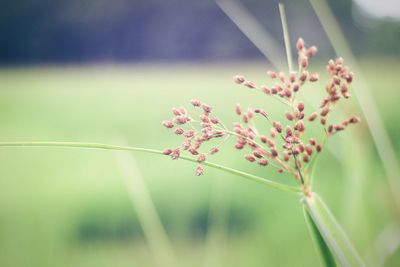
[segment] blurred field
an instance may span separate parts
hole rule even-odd
[[[158,149],[177,145],[179,140],[163,128],[159,122],[170,117],[170,107],[182,105],[192,98],[198,98],[212,105],[217,113],[229,124],[233,121],[233,107],[238,101],[244,105],[261,106],[273,112],[279,109],[277,103],[270,99],[233,85],[231,75],[242,73],[256,81],[264,81],[266,67],[258,62],[226,65],[162,65],[49,67],[0,70],[0,140],[8,141],[21,140],[87,141],[119,144],[125,140],[131,145]],[[0,148],[0,266],[155,266],[154,258],[148,247],[113,154],[109,151],[61,148]],[[194,166],[190,163],[144,154],[134,154],[162,220],[172,241],[174,250],[181,266],[204,266],[205,259],[217,266],[317,266],[318,259],[308,234],[297,198],[211,169],[206,169],[206,176],[194,177]],[[330,146],[344,160],[338,161],[326,150],[316,172],[316,189],[326,200],[362,254],[366,255],[376,237],[387,223],[399,220],[388,192],[381,165],[364,125],[333,141]],[[396,151],[400,150],[399,100],[400,96],[398,77],[400,63],[394,59],[362,61],[362,66],[381,110]],[[291,183],[287,177],[279,175],[273,169],[263,169],[242,161],[240,153],[234,153],[229,142],[222,153],[215,156],[212,160],[260,175]],[[208,222],[210,199],[212,203],[223,201],[214,248],[208,249],[206,240],[210,229]],[[388,266],[399,266],[400,252],[388,261]],[[320,99],[312,92],[308,99]],[[354,100],[354,113],[360,113]]]

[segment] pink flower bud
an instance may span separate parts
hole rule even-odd
[[[163,126],[165,126],[167,128],[173,128],[174,126],[173,122],[169,121],[164,121],[162,122]]]
[[[172,149],[168,148],[167,148],[163,150],[163,154],[165,155],[169,155],[174,151]]]
[[[314,121],[317,117],[317,113],[315,112],[311,114],[308,118],[308,119],[310,122]]]
[[[200,154],[197,159],[197,162],[201,163],[205,161],[206,159],[206,155],[204,154]]]
[[[201,101],[196,99],[193,99],[190,101],[193,106],[196,107],[200,107],[201,105]]]
[[[244,76],[240,75],[235,75],[233,78],[234,82],[238,84],[240,84],[244,83],[246,79],[245,78]]]
[[[296,44],[296,49],[299,51],[303,50],[305,45],[305,43],[303,39],[301,38],[299,38]]]
[[[196,175],[199,176],[203,175],[204,174],[204,170],[203,167],[199,166],[196,168]]]

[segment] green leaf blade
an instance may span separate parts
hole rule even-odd
[[[307,210],[303,205],[303,211],[304,217],[306,222],[312,239],[315,245],[316,249],[319,252],[322,259],[326,267],[336,267],[336,264],[333,256],[323,238],[318,229]]]
[[[340,266],[365,266],[361,258],[358,254],[349,240],[349,239],[341,227],[338,223],[329,209],[320,197],[314,193],[312,197],[303,198],[302,201],[306,210],[324,242]]]

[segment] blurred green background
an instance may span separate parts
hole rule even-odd
[[[74,141],[119,144],[160,149],[177,146],[181,140],[161,126],[161,121],[171,117],[171,107],[189,105],[189,99],[198,98],[210,104],[228,126],[235,121],[234,107],[239,101],[243,106],[262,107],[278,118],[283,110],[279,103],[233,84],[231,77],[240,72],[260,84],[266,81],[266,71],[269,67],[256,49],[210,0],[202,4],[190,0],[181,12],[182,1],[171,1],[171,7],[159,1],[117,1],[113,3],[106,1],[69,1],[59,5],[43,0],[38,4],[28,1],[11,1],[0,12],[0,141]],[[2,148],[0,154],[0,266],[144,266],[167,266],[163,259],[175,259],[173,266],[318,266],[319,262],[305,224],[298,198],[209,168],[203,177],[194,176],[194,164],[148,154],[65,148]],[[324,198],[365,260],[371,264],[393,249],[393,254],[386,258],[385,266],[400,266],[400,252],[399,213],[394,204],[381,162],[363,119],[363,123],[332,139],[317,164],[315,190]],[[366,14],[360,2],[343,1],[329,1],[359,59],[360,66],[379,108],[398,158],[400,149],[399,100],[399,22],[394,18],[379,18]],[[320,47],[322,52],[312,70],[324,70],[323,64],[334,54],[331,46],[306,1],[287,3],[289,26],[294,39],[301,35]],[[165,249],[162,237],[153,231],[155,226],[148,226],[160,244],[150,243],[141,221],[141,211],[148,215],[152,211],[135,198],[129,179],[143,180],[146,187],[137,190],[149,193],[172,247]],[[234,151],[232,139],[226,143],[212,161],[275,180],[294,185],[290,178],[279,174],[274,170],[253,165],[244,161],[241,153]],[[278,41],[282,41],[277,9],[268,9],[277,1],[254,1],[243,2]],[[306,102],[318,104],[324,89],[313,85],[303,89]],[[346,107],[345,112],[362,115],[355,98]],[[121,164],[121,157],[127,165],[128,173]],[[339,112],[337,120],[345,115]]]
[[[255,80],[265,80],[265,66],[258,63],[242,63],[235,65],[157,65],[47,68],[3,69],[0,73],[1,89],[0,102],[2,127],[1,140],[67,140],[100,142],[157,148],[176,146],[180,140],[161,126],[159,122],[170,117],[170,107],[183,104],[195,96],[213,105],[215,110],[228,123],[232,122],[234,103],[261,105],[275,113],[278,108],[274,101],[232,84],[230,76],[238,72],[244,72]],[[1,148],[0,153],[1,160],[0,229],[0,266],[155,266],[154,255],[150,251],[114,153],[109,151],[62,148]],[[307,232],[298,198],[207,168],[205,176],[194,176],[194,165],[183,161],[172,161],[164,157],[135,153],[135,158],[173,245],[173,250],[182,266],[203,266],[206,259],[214,263],[208,266],[315,266],[318,260]],[[367,253],[386,224],[397,219],[380,162],[363,124],[345,135],[332,140],[331,148],[340,154],[343,162],[336,160],[327,149],[323,154],[316,171],[316,189],[326,200],[363,255]],[[376,59],[362,64],[398,152],[399,147],[398,103],[397,61]],[[232,142],[228,144],[211,160],[283,182],[292,183],[288,178],[277,174],[275,170],[256,167],[243,161],[241,153],[233,153]],[[400,254],[393,258],[388,266],[397,266]],[[209,213],[213,206],[217,208],[216,216],[210,218]],[[356,135],[357,143],[346,135]]]

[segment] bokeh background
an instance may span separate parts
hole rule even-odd
[[[221,118],[229,125],[235,120],[233,108],[238,101],[245,106],[262,106],[273,114],[281,114],[282,108],[276,102],[234,85],[231,80],[232,74],[241,73],[260,83],[265,82],[269,62],[213,1],[162,0],[73,0],[65,1],[43,0],[1,1],[0,21],[0,140],[86,141],[120,144],[160,149],[177,145],[180,140],[161,126],[160,122],[170,117],[170,108],[188,103],[190,98],[199,98],[212,105]],[[206,176],[196,177],[191,163],[146,154],[63,148],[0,148],[0,266],[285,266],[319,266],[318,258],[308,233],[297,198],[212,169],[206,169]],[[386,266],[400,266],[399,211],[394,203],[393,192],[400,192],[400,188],[390,188],[385,171],[365,123],[333,139],[317,164],[315,189],[325,199],[361,254],[371,266],[381,262]],[[400,138],[399,111],[400,5],[397,1],[331,0],[330,5],[358,62],[380,112],[396,155],[393,165],[399,164]],[[309,1],[302,0],[286,2],[287,17],[292,41],[303,35],[308,43],[318,45],[320,52],[312,69],[324,71],[324,62],[336,55]],[[284,48],[277,1],[243,0],[241,8],[253,16],[280,46],[282,54]],[[244,161],[241,154],[233,151],[232,142],[227,142],[212,161],[290,184],[291,180],[272,169],[259,168]],[[323,88],[312,87],[305,94],[307,101],[318,103]],[[361,114],[357,101],[353,99],[345,111]]]

